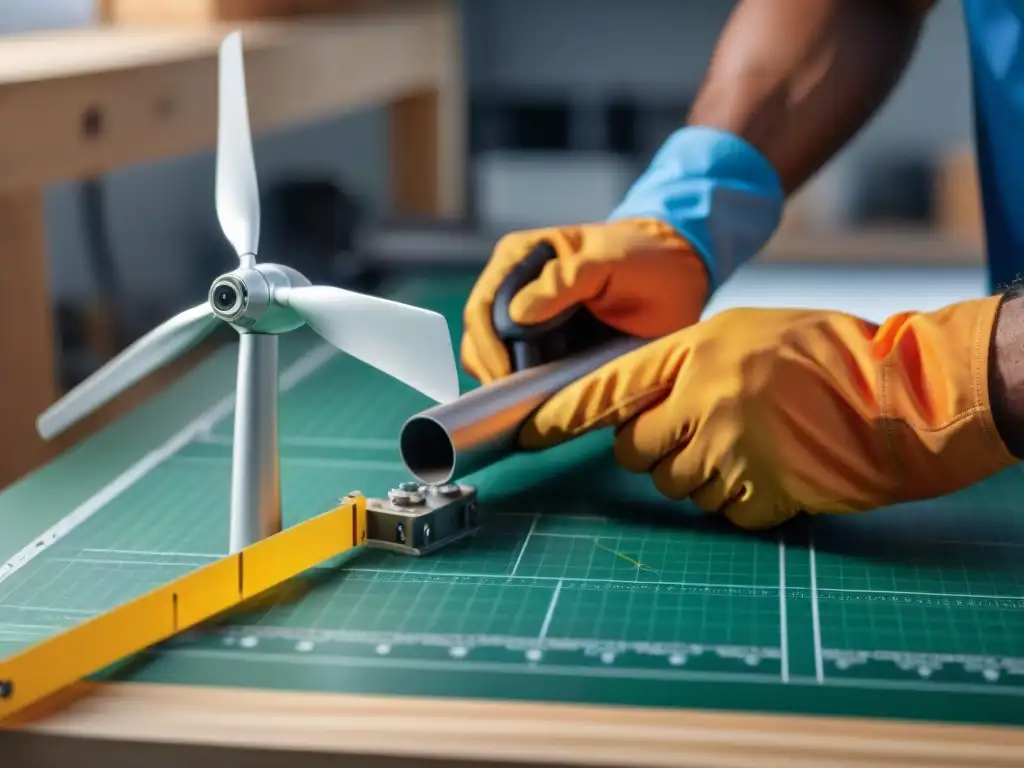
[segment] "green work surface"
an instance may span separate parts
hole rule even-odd
[[[657,495],[648,477],[628,474],[613,465],[610,434],[600,433],[541,455],[521,455],[464,480],[477,486],[486,524],[481,536],[424,559],[366,550],[314,571],[247,614],[178,639],[107,676],[140,681],[271,688],[694,707],[1024,724],[1024,546],[1024,474],[1016,468],[954,497],[854,517],[805,519],[768,533],[752,535]],[[0,656],[9,654],[226,553],[234,351],[233,345],[160,397],[0,496],[0,596]],[[307,333],[285,338],[282,351],[281,447],[286,525],[323,512],[352,490],[378,496],[406,478],[395,447],[400,424],[430,401],[358,362],[333,352]],[[436,274],[397,286],[394,297],[446,312],[456,339],[469,276]]]

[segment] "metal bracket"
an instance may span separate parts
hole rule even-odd
[[[462,539],[477,533],[481,527],[477,507],[476,488],[459,484],[429,486],[414,482],[405,482],[388,492],[388,499],[366,498],[367,538],[364,544],[369,548],[383,549],[406,555],[421,556],[429,554]],[[353,492],[348,496],[359,496],[360,492]]]

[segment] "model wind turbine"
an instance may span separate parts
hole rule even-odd
[[[223,321],[239,332],[230,517],[230,548],[233,553],[281,529],[281,508],[278,447],[278,336],[307,325],[332,345],[443,403],[459,397],[458,379],[448,326],[443,316],[430,311],[333,287],[315,286],[296,270],[282,265],[256,262],[260,223],[259,197],[248,115],[241,35],[234,31],[220,47],[219,102],[216,179],[216,207],[220,225],[239,258],[238,268],[215,279],[205,302],[175,316],[138,340],[41,415],[36,428],[47,440],[72,425],[160,366],[167,364],[208,336]]]

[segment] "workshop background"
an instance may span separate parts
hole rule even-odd
[[[515,228],[600,219],[614,206],[665,136],[680,123],[701,80],[717,36],[734,3],[721,0],[466,0],[460,3],[464,78],[469,118],[465,182],[472,227],[494,235]],[[976,184],[970,150],[971,114],[966,44],[959,0],[943,0],[929,19],[922,43],[901,86],[865,132],[805,188],[791,207],[772,252],[798,259],[848,259],[860,252],[885,250],[914,262],[979,260],[981,243]],[[199,154],[116,171],[92,180],[61,183],[46,190],[46,222],[52,291],[58,316],[59,377],[64,388],[74,385],[131,340],[204,294],[211,278],[228,268],[233,258],[216,221],[212,195],[213,148]],[[354,258],[338,258],[355,248],[353,232],[391,221],[388,157],[392,144],[386,106],[255,138],[256,160],[264,205],[263,252],[284,252],[313,279],[340,279],[362,269]],[[0,5],[0,31],[6,35],[96,24],[103,0],[4,0]],[[867,237],[890,237],[885,249],[860,247]],[[316,275],[317,264],[332,265],[333,274]],[[150,9],[168,4],[153,0]]]

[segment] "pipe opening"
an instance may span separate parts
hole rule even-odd
[[[420,416],[408,420],[400,433],[400,451],[402,460],[413,477],[424,484],[437,485],[450,482],[455,471],[456,451],[451,437],[443,426],[432,418]]]

